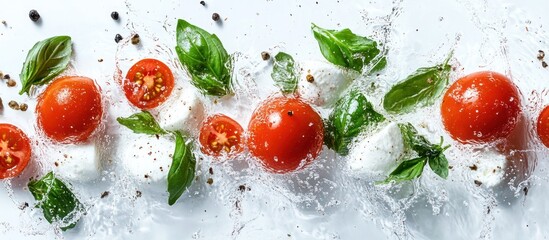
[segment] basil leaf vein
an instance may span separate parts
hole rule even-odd
[[[382,70],[386,66],[386,61],[385,57],[380,56],[381,51],[377,48],[377,42],[365,37],[354,34],[351,30],[347,29],[339,30],[330,30],[319,27],[313,23],[311,27],[315,38],[317,41],[322,54],[327,60],[336,65],[362,72],[365,66],[372,63],[375,64],[370,71],[371,72]]]
[[[280,52],[274,57],[273,70],[271,74],[271,78],[275,81],[275,85],[279,87],[284,94],[294,93],[297,88],[298,78],[296,72],[296,68],[294,60],[291,55],[283,52]]]
[[[176,140],[176,147],[173,155],[173,159],[172,164],[169,171],[167,180],[168,184],[168,191],[169,195],[168,202],[169,205],[173,205],[188,188],[192,183],[195,177],[195,173],[196,161],[191,149],[190,144],[186,144],[182,134],[178,131],[173,132]]]
[[[180,61],[191,76],[191,83],[205,94],[216,96],[223,96],[232,93],[230,66],[231,64],[229,55],[218,38],[215,34],[211,34],[200,28],[191,24],[185,20],[179,19],[176,30],[176,36],[177,42],[176,51]]]
[[[56,178],[52,172],[50,172],[39,180],[34,180],[29,182],[28,185],[29,190],[33,196],[38,202],[38,207],[42,208],[45,219],[50,223],[57,222],[61,225],[60,228],[64,231],[74,228],[79,220],[78,213],[84,211],[84,207],[66,185],[60,180]]]
[[[20,74],[20,79],[22,88],[18,94],[28,93],[32,85],[42,85],[46,84],[55,77],[65,70],[68,65],[72,53],[71,38],[68,36],[56,36],[37,42],[28,53]]]
[[[365,128],[386,120],[383,116],[375,111],[372,105],[363,94],[355,90],[353,90],[336,102],[335,106],[328,119],[326,125],[325,144],[330,148],[335,150],[339,154],[344,156],[348,154],[349,148],[348,148],[353,139]]]
[[[131,130],[135,133],[153,135],[158,134],[160,135],[168,133],[163,129],[162,129],[152,115],[147,111],[142,111],[142,112],[134,114],[126,118],[118,117],[117,120],[121,125],[125,126]]]
[[[406,113],[411,111],[418,107],[422,107],[432,105],[438,97],[440,97],[449,82],[449,77],[451,69],[451,66],[446,63],[432,67],[424,68],[420,68],[403,80],[392,87],[383,98],[383,105],[385,110],[392,113]]]

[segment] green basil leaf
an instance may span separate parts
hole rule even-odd
[[[173,159],[172,164],[169,171],[167,181],[169,197],[168,201],[169,205],[173,205],[188,188],[192,183],[195,177],[195,173],[196,161],[191,149],[190,144],[186,144],[182,134],[178,131],[173,132],[176,139],[176,147],[173,155]]]
[[[447,179],[449,166],[448,161],[443,153],[441,153],[437,156],[432,158],[429,158],[429,165],[433,172],[437,174],[439,176],[444,179]]]
[[[356,35],[348,29],[344,29],[339,31],[335,30],[329,30],[319,27],[313,23],[311,28],[313,32],[314,36],[318,43],[322,54],[327,60],[336,65],[362,72],[364,67],[376,60],[379,61],[372,68],[371,72],[380,70],[384,68],[386,64],[386,60],[385,57],[378,56],[381,52],[377,47],[377,42],[365,37]]]
[[[39,180],[34,180],[29,182],[28,185],[29,190],[34,197],[38,202],[38,207],[42,208],[45,219],[50,223],[57,222],[61,225],[61,229],[64,231],[75,227],[79,219],[79,213],[84,212],[84,207],[66,185],[60,180],[56,178],[52,172],[50,172]]]
[[[69,62],[72,53],[71,40],[70,36],[57,36],[37,42],[28,53],[20,74],[20,79],[22,88],[19,94],[28,93],[32,85],[42,85],[46,84],[55,77],[65,70]]]
[[[274,58],[273,69],[271,76],[275,83],[281,90],[285,94],[293,93],[297,88],[298,78],[296,72],[294,59],[288,54],[283,52],[279,52]]]
[[[434,155],[432,152],[436,151],[435,149],[437,146],[430,143],[424,136],[420,135],[415,128],[411,123],[403,124],[398,124],[400,129],[405,145],[416,152],[421,156],[429,156],[438,155],[435,153]]]
[[[121,125],[125,126],[131,130],[135,133],[153,135],[158,134],[160,135],[168,133],[162,129],[154,118],[148,111],[144,111],[134,114],[126,118],[118,117],[117,120]]]
[[[390,174],[385,180],[377,183],[383,184],[388,183],[393,181],[398,182],[415,179],[421,176],[424,168],[427,162],[427,157],[419,157],[413,159],[404,161],[400,163],[398,167],[392,172]]]
[[[217,96],[223,96],[232,93],[230,66],[231,64],[229,55],[218,38],[215,34],[211,34],[202,29],[191,24],[184,20],[179,19],[177,24],[176,35],[177,42],[176,51],[180,61],[187,70],[191,77],[191,83],[205,94]]]
[[[352,141],[365,127],[374,125],[385,120],[383,116],[375,111],[372,105],[363,94],[353,89],[351,92],[336,102],[334,109],[330,115],[326,124],[325,144],[330,148],[335,150],[339,154],[344,156],[348,154],[348,146]]]
[[[451,66],[446,63],[432,67],[419,69],[402,81],[392,87],[384,97],[383,101],[383,105],[386,111],[393,113],[406,113],[411,111],[417,107],[420,107],[432,105],[438,97],[440,97],[449,82],[449,77],[451,69]]]

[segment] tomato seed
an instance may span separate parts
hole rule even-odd
[[[16,81],[12,80],[14,79],[10,79],[7,81],[7,85],[8,87],[12,87],[16,86]]]
[[[20,110],[23,111],[27,111],[28,107],[29,106],[25,103],[22,103],[20,106]]]
[[[314,82],[314,77],[310,74],[309,73],[306,77],[307,82],[312,83]]]
[[[19,104],[15,101],[14,102],[13,100],[9,102],[8,105],[11,109],[17,110],[21,109],[20,108]]]

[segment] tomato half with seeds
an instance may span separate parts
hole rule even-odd
[[[22,130],[11,124],[1,123],[0,126],[0,179],[10,178],[18,176],[26,167],[31,157],[31,151],[30,140]]]
[[[242,137],[243,129],[239,123],[225,115],[219,114],[208,117],[202,124],[200,132],[200,140],[202,152],[209,155],[218,156],[223,153],[231,155],[242,152],[243,148]]]
[[[165,102],[170,95],[174,87],[174,77],[171,71],[167,65],[160,61],[155,59],[142,59],[133,65],[129,70],[126,77],[123,82],[123,88],[126,96],[130,103],[141,109],[151,109],[156,107]]]
[[[248,128],[248,145],[252,154],[260,160],[267,169],[277,173],[285,173],[300,169],[311,163],[318,155],[322,149],[324,133],[324,129],[322,120],[319,114],[308,104],[297,98],[277,97],[272,97],[263,102],[253,113]]]
[[[520,98],[519,92],[515,85],[505,76],[496,72],[484,71],[473,73],[461,78],[451,85],[445,94],[441,106],[441,113],[444,126],[450,135],[456,140],[463,143],[486,143],[509,136],[517,124],[521,113]]]
[[[38,125],[47,137],[58,142],[65,143],[80,142],[88,140],[101,123],[103,112],[102,100],[100,90],[92,79],[86,77],[72,76],[58,78],[53,81],[39,98],[36,109]]]
[[[549,148],[549,106],[546,106],[542,111],[539,116],[537,122],[537,133],[539,138],[544,145]]]

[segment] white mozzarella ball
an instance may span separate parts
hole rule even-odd
[[[471,169],[474,169],[473,174],[473,178],[480,184],[485,187],[493,187],[503,182],[505,178],[505,173],[507,165],[507,160],[506,156],[496,151],[497,150],[489,149],[481,152],[475,163]]]
[[[54,164],[54,171],[57,175],[69,180],[83,182],[98,179],[101,173],[101,165],[99,149],[96,143],[92,142],[91,143],[60,145],[53,148],[49,151],[48,158]]]
[[[350,149],[348,157],[348,164],[353,173],[358,175],[379,176],[387,176],[400,162],[402,157],[405,152],[405,148],[400,129],[396,123],[392,122],[385,126],[378,132],[374,133],[362,140],[360,140]]]
[[[172,155],[175,149],[175,140],[171,138],[171,135],[157,137],[141,134],[128,134],[123,136],[119,139],[116,154],[120,161],[124,170],[132,177],[140,182],[150,183],[153,182],[165,182],[172,162]]]
[[[159,109],[158,116],[158,121],[161,127],[167,130],[175,131],[176,130],[183,130],[188,132],[195,131],[203,120],[205,115],[204,105],[199,97],[197,91],[193,88],[187,87],[182,89],[174,89],[174,96]]]
[[[304,61],[299,64],[300,70],[298,85],[298,93],[301,98],[309,102],[318,106],[329,106],[334,104],[338,100],[338,96],[348,87],[352,79],[346,71],[330,63],[318,61]]]

